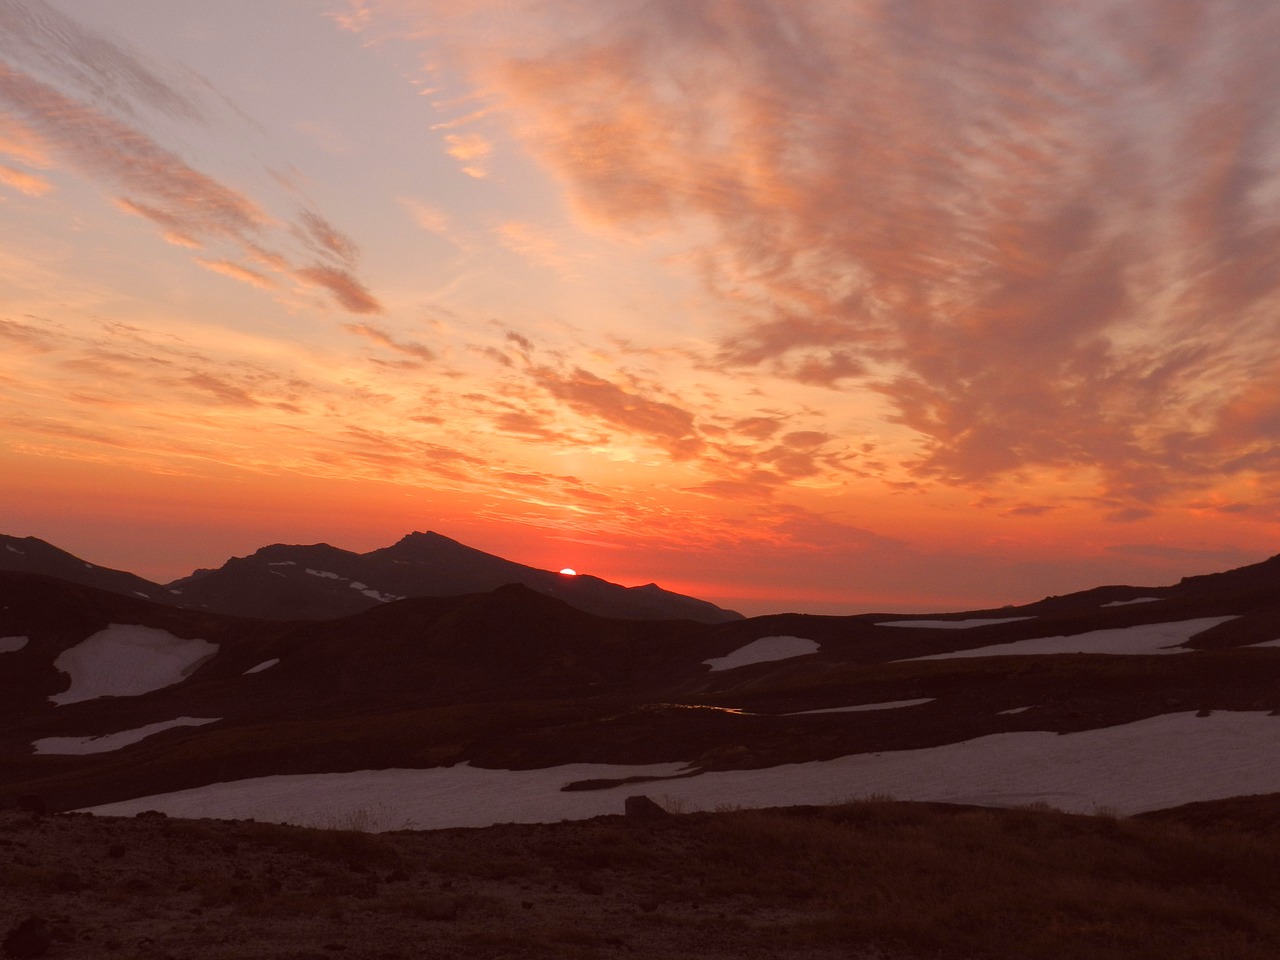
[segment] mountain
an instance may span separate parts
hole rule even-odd
[[[260,549],[248,557],[234,558],[216,570],[204,570],[166,585],[182,606],[259,618],[324,620],[347,615],[405,597],[452,596],[489,591],[514,582],[598,616],[628,619],[686,619],[710,623],[741,619],[741,615],[701,600],[664,590],[654,584],[628,588],[588,575],[570,576],[526,566],[471,548],[438,533],[410,533],[394,545],[361,554],[322,544],[305,546],[277,544]]]
[[[325,621],[260,619],[177,607],[40,574],[0,572],[0,800],[38,793],[55,810],[117,803],[116,812],[144,809],[289,819],[320,808],[385,807],[398,822],[440,826],[591,815],[616,809],[630,792],[649,792],[706,805],[786,805],[873,793],[998,806],[1043,800],[1074,811],[1106,806],[1129,812],[1280,789],[1273,746],[1280,731],[1280,563],[1238,575],[1189,579],[1169,588],[1105,587],[1017,607],[934,615],[833,617],[789,614],[719,622],[602,618],[517,582],[463,595],[392,600]],[[261,563],[301,566],[297,583],[355,581],[365,558],[331,548],[266,548]],[[415,575],[416,537],[378,557]]]
[[[22,572],[42,574],[116,593],[140,597],[158,602],[167,602],[165,587],[130,573],[99,566],[88,562],[35,537],[19,538],[0,534],[0,571]]]

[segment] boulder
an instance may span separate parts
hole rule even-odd
[[[669,812],[646,795],[635,795],[626,798],[624,804],[625,815],[629,818],[648,820],[659,819],[671,816]]]

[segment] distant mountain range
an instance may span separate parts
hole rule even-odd
[[[1280,735],[1280,657],[1280,558],[1164,587],[1107,586],[1016,607],[931,615],[868,614],[851,617],[786,614],[752,618],[654,618],[651,594],[679,610],[715,614],[692,598],[533,571],[430,534],[418,534],[365,556],[325,547],[273,547],[164,587],[88,564],[37,540],[2,538],[0,584],[0,801],[34,793],[58,810],[128,800],[164,809],[158,794],[256,777],[403,770],[474,771],[550,771],[568,793],[605,797],[648,780],[653,791],[711,790],[718,777],[773,777],[794,795],[816,770],[824,778],[804,803],[864,793],[883,783],[917,798],[1000,804],[1047,797],[1085,809],[1139,766],[1089,743],[1126,751],[1156,750],[1160,773],[1134,773],[1135,809],[1280,789],[1273,748]],[[1070,749],[1076,758],[1053,791],[1031,778],[1029,765]],[[579,608],[599,596],[637,603],[641,616],[605,617]],[[461,586],[458,595],[395,598],[428,581]],[[328,620],[302,617],[349,601],[365,607]],[[296,806],[327,794],[300,785],[286,799]],[[535,581],[485,586],[512,567]],[[233,612],[214,609],[239,586],[247,596]],[[742,787],[728,787],[722,802],[743,804]],[[832,781],[834,765],[849,761],[857,771]]]
[[[687,619],[708,623],[739,619],[742,615],[702,600],[667,591],[654,584],[629,588],[589,575],[565,575],[520,564],[471,548],[438,533],[409,533],[392,546],[361,554],[324,544],[267,546],[246,557],[232,558],[216,570],[202,570],[163,586],[132,574],[91,564],[39,539],[0,536],[0,570],[41,574],[173,606],[254,618],[278,620],[326,620],[371,609],[387,602],[413,597],[452,596],[489,591],[516,582],[584,611],[607,617],[633,619]]]

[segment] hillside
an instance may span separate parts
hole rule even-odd
[[[325,622],[262,620],[180,609],[47,577],[0,573],[0,799],[34,792],[56,810],[90,807],[117,814],[154,807],[188,815],[322,820],[374,801],[396,807],[401,826],[436,827],[591,816],[615,809],[631,783],[641,783],[695,805],[824,803],[862,793],[1000,806],[1039,801],[1082,813],[1107,806],[1126,813],[1280,789],[1268,749],[1280,704],[1280,630],[1275,585],[1265,576],[1198,578],[1172,588],[1108,587],[1016,608],[923,616],[818,617],[792,614],[715,623],[601,618],[519,584],[464,596],[405,599]]]

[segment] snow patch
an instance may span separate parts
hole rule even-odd
[[[1159,597],[1143,597],[1134,599],[1109,602],[1101,605],[1102,608],[1123,606],[1135,604],[1160,601],[1164,599]]]
[[[1032,709],[1031,705],[1003,710],[998,712],[997,715],[1014,715],[1022,713]]]
[[[390,602],[403,599],[405,597],[380,592],[380,591],[370,588],[366,584],[355,581],[349,583],[350,588],[357,590],[364,595],[382,602]]]
[[[284,561],[269,562],[267,566],[296,566],[297,564],[295,561],[288,560]]]
[[[1076,635],[1038,638],[914,658],[906,661],[998,656],[1039,655],[1080,653],[1085,654],[1146,655],[1187,653],[1191,651],[1176,648],[1198,633],[1237,617],[1223,616],[1188,620],[1169,623],[1146,624],[1123,628],[1098,630]]]
[[[25,552],[17,548],[10,544],[6,544],[6,549],[10,552],[20,555],[25,555]]]
[[[196,726],[217,722],[220,718],[202,718],[180,717],[172,720],[154,723],[137,728],[112,734],[86,737],[54,737],[37,740],[32,745],[36,754],[59,755],[84,755],[114,751],[133,744],[161,731],[182,726]]]
[[[772,636],[758,639],[723,657],[702,661],[711,667],[712,672],[732,669],[746,665],[792,658],[817,652],[821,647],[816,641],[792,636]]]
[[[921,698],[905,700],[862,704],[840,707],[816,709],[783,714],[779,716],[798,716],[815,714],[853,712],[873,711],[903,708],[933,702],[934,698]]]
[[[245,671],[243,675],[247,675],[259,673],[271,668],[280,662],[280,658],[273,658],[258,664]]]
[[[447,768],[275,776],[231,782],[88,808],[89,813],[127,817],[152,808],[173,816],[260,820],[309,824],[332,823],[357,810],[386,810],[377,830],[477,827],[503,822],[546,822],[621,813],[625,797],[638,793],[663,796],[694,810],[728,803],[749,807],[832,803],[874,793],[909,800],[1011,806],[1043,802],[1069,812],[1091,813],[1105,806],[1122,815],[1244,794],[1280,792],[1280,766],[1273,761],[1280,720],[1263,712],[1216,711],[1203,719],[1190,712],[1159,716],[1129,724],[1063,735],[1044,731],[998,734],[938,747],[868,754],[754,770],[720,771],[587,791],[562,791],[567,782],[640,776],[667,778],[688,770],[677,763],[632,766],[585,764],[516,771],[481,769],[462,764]]]
[[[29,637],[23,636],[13,636],[9,637],[0,637],[0,653],[16,652],[24,648],[29,643]]]
[[[1035,617],[1013,617],[1005,618],[985,619],[981,618],[958,620],[905,620],[876,622],[875,626],[929,628],[934,629],[967,629],[982,626],[1030,620]]]
[[[134,594],[145,599],[151,599],[149,595],[140,591],[134,590]]]
[[[180,682],[217,651],[218,645],[199,639],[179,638],[166,631],[145,626],[112,624],[65,651],[54,661],[55,668],[70,675],[69,689],[48,699],[59,705],[108,696],[132,696],[146,693]]]
[[[320,571],[309,568],[305,568],[305,572],[310,575],[322,578],[338,580],[345,580],[348,578],[342,577],[336,573],[324,571]]]

